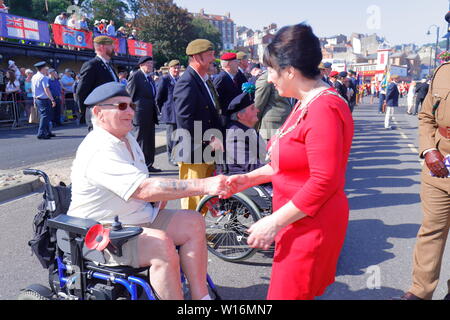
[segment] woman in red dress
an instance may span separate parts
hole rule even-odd
[[[348,200],[344,192],[346,169],[354,131],[353,121],[348,104],[335,90],[322,81],[318,67],[322,57],[319,40],[313,33],[311,27],[302,24],[282,28],[276,35],[273,42],[267,47],[264,58],[269,74],[268,81],[273,83],[281,96],[297,98],[299,102],[285,123],[278,131],[269,144],[270,164],[244,175],[237,175],[229,178],[228,184],[235,193],[256,185],[273,182],[273,214],[262,219],[250,227],[248,242],[250,246],[267,250],[275,240],[275,253],[269,290],[267,298],[277,300],[312,299],[323,294],[328,286],[335,281],[336,266],[344,241],[348,222],[349,212]]]

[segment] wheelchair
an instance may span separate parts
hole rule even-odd
[[[55,188],[51,185],[48,177],[43,171],[28,169],[23,174],[39,176],[44,179],[44,199],[43,203],[47,216],[47,225],[54,239],[49,238],[55,242],[55,251],[51,261],[47,265],[40,260],[44,267],[48,266],[49,280],[49,287],[38,284],[33,284],[22,290],[17,300],[159,300],[158,295],[152,287],[149,278],[149,268],[134,268],[125,266],[111,267],[104,266],[105,260],[103,253],[94,247],[104,244],[104,236],[96,230],[104,227],[96,221],[69,216],[64,213],[54,214],[59,206],[58,202],[55,198]],[[108,246],[116,255],[121,255],[121,249],[123,244],[142,233],[143,229],[139,227],[123,227],[116,216],[115,222],[108,231]],[[222,300],[211,278],[208,274],[206,280],[210,294],[213,299]],[[185,298],[189,298],[189,290],[187,281],[181,269],[181,281]]]
[[[206,224],[206,234],[207,244],[209,252],[223,260],[230,262],[238,262],[252,257],[259,249],[252,248],[247,244],[248,234],[247,229],[260,219],[272,213],[272,199],[271,186],[265,185],[260,186],[255,186],[235,195],[228,199],[221,199],[217,196],[207,196],[202,198],[196,210],[204,215]]]

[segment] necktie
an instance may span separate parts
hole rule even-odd
[[[152,88],[152,92],[155,97],[156,94],[156,90],[153,79],[149,76],[147,76],[147,78]]]
[[[115,82],[118,82],[119,80],[116,75],[115,73],[112,65],[111,62],[107,62],[109,63],[106,63],[107,67],[109,70],[111,74],[114,79]]]
[[[222,112],[219,100],[218,94],[215,87],[210,79],[209,78],[206,82],[209,88],[214,100],[215,107],[219,114],[223,113]]]

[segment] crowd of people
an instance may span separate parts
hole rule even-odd
[[[246,52],[221,52],[218,65],[213,44],[205,39],[194,40],[187,45],[188,66],[184,68],[176,57],[165,64],[160,73],[155,72],[153,56],[140,57],[133,71],[117,70],[111,62],[114,55],[114,42],[109,36],[101,35],[93,39],[96,57],[84,63],[78,75],[67,69],[61,76],[44,61],[34,64],[35,70],[21,70],[10,60],[5,89],[14,90],[23,83],[23,91],[39,112],[40,118],[37,139],[48,140],[55,136],[50,123],[57,125],[64,108],[58,107],[62,97],[75,100],[80,123],[86,123],[89,133],[77,151],[72,174],[72,202],[68,214],[84,218],[93,218],[105,225],[110,225],[118,214],[123,224],[141,226],[145,231],[135,240],[128,243],[120,257],[105,249],[107,265],[149,266],[152,285],[161,297],[167,299],[181,299],[182,295],[179,279],[180,263],[183,267],[194,299],[210,299],[205,283],[207,260],[204,218],[195,211],[202,196],[208,194],[225,198],[256,185],[268,185],[273,195],[273,213],[259,220],[248,231],[248,246],[267,250],[275,242],[273,269],[267,298],[272,299],[312,299],[323,294],[327,287],[334,282],[338,259],[344,242],[349,216],[349,204],[344,190],[346,169],[354,132],[352,112],[364,95],[378,96],[382,112],[386,113],[385,128],[390,128],[390,121],[400,95],[416,96],[413,113],[419,112],[418,107],[423,103],[424,114],[434,117],[430,95],[421,99],[427,84],[400,84],[397,76],[391,76],[388,82],[359,85],[355,71],[335,72],[330,63],[322,62],[320,41],[307,24],[298,24],[280,29],[264,52],[263,64],[251,62]],[[433,233],[425,220],[416,248],[414,285],[401,299],[429,299],[436,287],[436,265],[429,272],[430,264],[443,250],[424,253]],[[169,162],[179,169],[179,179],[167,179],[152,176],[161,170],[155,166],[155,126],[160,123],[166,126]],[[436,147],[431,146],[422,155],[437,177],[443,176]],[[166,200],[181,199],[181,210],[165,210]]]

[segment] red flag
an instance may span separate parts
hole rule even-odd
[[[52,24],[52,27],[54,36],[54,40],[57,45],[62,45],[76,47],[93,49],[92,32],[89,32],[78,29],[71,28],[63,25],[56,24]]]
[[[129,54],[135,56],[152,56],[152,44],[134,40],[129,39],[128,42],[128,46]]]

